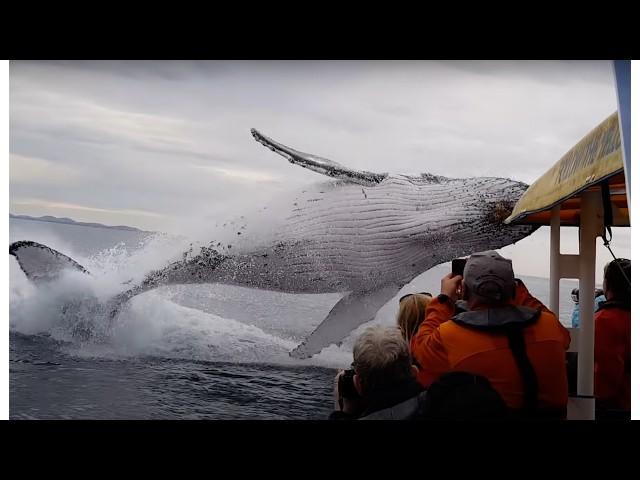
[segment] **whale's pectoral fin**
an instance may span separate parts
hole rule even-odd
[[[300,345],[290,352],[290,356],[297,358],[309,358],[334,342],[339,345],[348,334],[362,324],[374,319],[379,309],[393,297],[400,290],[401,286],[393,285],[388,285],[377,290],[358,293],[352,292],[341,299],[322,322]]]
[[[87,270],[71,258],[47,246],[31,241],[18,241],[10,244],[9,251],[11,255],[15,256],[21,268],[27,277],[35,283],[48,282],[56,279],[63,271],[68,269],[80,271],[84,273],[89,274]]]
[[[286,158],[292,163],[322,174],[335,178],[354,183],[366,186],[375,186],[387,177],[386,173],[381,174],[350,169],[342,165],[331,160],[314,155],[298,151],[277,142],[259,132],[255,129],[250,129],[254,139],[271,150]]]

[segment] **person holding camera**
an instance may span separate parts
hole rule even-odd
[[[513,413],[529,418],[536,417],[565,418],[568,398],[568,388],[564,354],[570,345],[570,335],[552,312],[530,294],[522,282],[515,279],[511,262],[494,251],[471,254],[464,267],[463,275],[448,274],[441,280],[441,294],[428,305],[425,318],[412,341],[412,353],[422,367],[423,386],[427,387],[445,373],[457,370],[484,376],[498,392]],[[461,297],[465,302],[465,310],[457,309],[455,303]]]
[[[339,372],[335,379],[334,388],[335,411],[328,417],[332,420],[365,418],[373,413],[389,409],[419,395],[423,389],[415,378],[417,370],[412,364],[407,345],[398,327],[378,326],[368,327],[354,343],[352,369]],[[388,410],[389,419],[410,419],[417,413],[418,404],[417,399],[401,412]]]

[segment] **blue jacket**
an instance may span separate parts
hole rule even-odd
[[[579,314],[579,304],[575,304],[572,314],[571,321],[571,328],[578,328],[580,323]],[[594,312],[598,310],[601,304],[605,302],[606,298],[603,294],[595,298],[594,308]]]

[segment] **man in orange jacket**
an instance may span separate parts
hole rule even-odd
[[[412,352],[424,371],[420,376],[424,386],[428,386],[443,374],[452,371],[464,371],[486,377],[512,410],[530,417],[548,415],[561,418],[565,416],[568,394],[565,355],[570,343],[570,336],[555,315],[529,293],[523,283],[515,278],[510,260],[503,258],[494,250],[471,255],[466,264],[462,277],[449,274],[442,279],[440,295],[429,303],[425,318],[412,340]],[[456,314],[455,307],[459,291],[466,302],[466,310]]]
[[[631,289],[630,285],[631,271],[631,261],[626,259],[616,259],[605,266],[603,287],[607,301],[600,305],[594,320],[595,324],[594,381],[594,388],[598,412],[597,417],[602,417],[606,410],[616,410],[629,413],[631,408],[631,351]]]

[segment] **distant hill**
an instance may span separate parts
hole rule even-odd
[[[74,220],[66,217],[61,218],[57,217],[49,216],[33,217],[25,215],[19,215],[9,214],[10,218],[26,220],[47,222],[54,223],[58,223],[99,228],[111,229],[147,233],[153,233],[133,227],[119,225],[117,226],[110,226],[98,223],[80,222]]]

